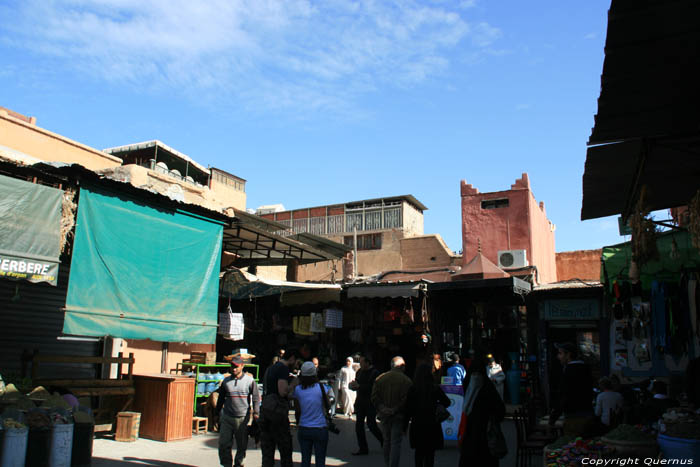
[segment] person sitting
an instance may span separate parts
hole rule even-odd
[[[616,414],[622,411],[624,401],[623,397],[620,393],[613,390],[613,385],[611,379],[607,377],[602,377],[599,381],[599,386],[602,392],[596,397],[595,410],[595,415],[599,418],[601,423],[606,427],[610,427],[611,423],[611,412]]]

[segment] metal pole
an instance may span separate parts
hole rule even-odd
[[[353,250],[354,248],[353,254],[354,276],[355,277],[357,277],[358,273],[357,256],[357,227],[355,224],[353,227]]]

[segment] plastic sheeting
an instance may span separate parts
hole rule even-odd
[[[62,196],[61,190],[0,175],[0,277],[38,282],[47,282],[55,286],[57,282],[60,250],[60,231]]]
[[[184,212],[158,208],[96,190],[81,188],[75,239],[63,332],[70,335],[103,336],[171,342],[214,343],[216,339],[219,271],[222,239],[222,225]]]
[[[689,233],[685,231],[672,231],[657,235],[656,245],[659,252],[659,258],[641,266],[640,280],[644,290],[651,290],[651,281],[656,280],[662,280],[677,281],[682,271],[686,269],[700,269],[700,252],[693,246]],[[610,292],[614,280],[618,279],[627,280],[629,275],[629,268],[632,257],[630,241],[616,245],[606,246],[602,250],[601,282],[606,283]]]

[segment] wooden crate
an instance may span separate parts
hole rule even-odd
[[[204,352],[195,351],[191,352],[189,362],[194,363],[198,363],[210,365],[216,363],[216,352]]]
[[[168,441],[191,438],[192,434],[192,421],[195,384],[194,378],[176,375],[154,374],[152,375],[135,375],[135,381],[136,391],[135,408],[142,412],[140,432],[140,437],[161,441]]]
[[[115,438],[116,441],[125,442],[133,442],[138,439],[140,426],[140,418],[141,414],[137,412],[119,412],[117,415],[117,420]]]

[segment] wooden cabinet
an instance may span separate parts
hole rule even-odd
[[[139,434],[142,437],[160,441],[168,441],[192,438],[192,420],[195,385],[195,378],[163,374],[153,374],[151,375],[134,375],[135,391],[135,411],[141,413]]]

